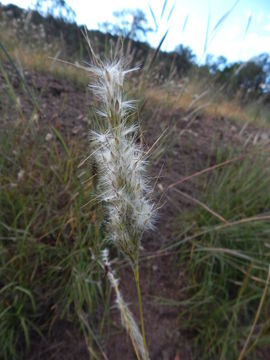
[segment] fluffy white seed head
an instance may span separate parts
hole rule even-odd
[[[130,261],[134,269],[138,263],[138,254],[140,241],[144,231],[152,228],[155,210],[149,195],[151,191],[145,176],[145,163],[143,149],[136,144],[137,127],[133,125],[127,125],[126,117],[135,102],[124,100],[124,81],[126,74],[133,70],[125,70],[122,61],[112,63],[89,69],[94,75],[94,83],[90,86],[98,99],[101,107],[97,112],[105,118],[105,125],[100,132],[91,131],[90,138],[94,150],[93,156],[98,172],[98,187],[100,200],[104,203],[107,213],[107,225],[108,235]]]
[[[128,113],[134,108],[134,101],[126,100],[123,95],[124,93],[123,91],[124,81],[126,74],[132,71],[136,70],[136,68],[128,70],[124,70],[123,61],[113,62],[114,63],[103,64],[99,67],[92,67],[88,70],[94,75],[94,83],[89,85],[93,92],[100,102],[101,108],[96,112],[100,115],[108,119],[110,124],[116,125],[120,123],[121,119],[125,118]]]
[[[154,207],[151,202],[148,194],[150,189],[145,178],[145,163],[141,149],[136,145],[133,132],[137,129],[133,127],[128,128],[120,125],[117,129],[109,130],[105,133],[92,133],[91,137],[96,149],[94,156],[98,165],[99,187],[100,198],[104,203],[107,209],[107,220],[108,232],[111,239],[129,259],[134,267],[137,261],[139,245],[143,232],[153,227]]]

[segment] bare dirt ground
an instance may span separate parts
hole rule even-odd
[[[178,301],[184,296],[181,290],[185,283],[185,264],[180,264],[177,255],[181,248],[161,255],[159,251],[175,241],[175,223],[185,211],[194,205],[192,202],[173,190],[165,192],[169,185],[209,166],[215,164],[215,158],[212,152],[212,145],[225,147],[244,144],[249,134],[255,135],[257,130],[249,125],[241,134],[242,124],[233,124],[230,120],[222,118],[208,118],[202,115],[197,116],[189,127],[185,119],[185,112],[182,108],[165,109],[150,101],[141,116],[142,124],[145,128],[144,136],[146,144],[151,146],[160,135],[164,126],[175,126],[174,132],[168,143],[168,147],[151,167],[151,174],[154,178],[160,175],[157,181],[155,193],[156,198],[161,200],[162,207],[160,208],[156,231],[145,235],[142,242],[141,282],[147,340],[151,359],[158,360],[188,360],[194,358],[191,336],[179,331],[179,318],[180,308],[160,305],[157,298],[166,298]],[[88,114],[91,103],[91,98],[84,89],[74,88],[72,84],[64,80],[55,79],[51,74],[47,76],[33,73],[26,73],[26,81],[34,90],[40,105],[40,128],[47,132],[51,132],[51,126],[56,127],[60,132],[76,139],[86,141],[89,127]],[[44,343],[37,339],[30,354],[24,358],[31,360],[43,359],[49,360],[72,359],[81,360],[89,358],[84,338],[79,336],[72,324],[62,321],[55,325],[49,337]],[[112,309],[111,337],[103,341],[104,351],[109,360],[131,360],[135,358],[129,338],[121,328],[117,309]],[[136,289],[129,268],[122,268],[119,273],[121,292],[138,320]],[[19,96],[22,109],[27,118],[31,113],[32,104],[21,88],[19,82],[10,65],[5,64],[5,69],[16,92]],[[0,113],[4,112],[8,101],[6,85],[1,77],[0,84],[1,100]],[[193,180],[184,182],[176,188],[195,197],[196,191]],[[16,123],[15,110],[14,119]]]

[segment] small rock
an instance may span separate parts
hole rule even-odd
[[[170,349],[164,349],[162,352],[162,360],[170,360],[171,358],[171,353]]]
[[[47,133],[46,138],[45,136],[45,141],[49,142],[50,141],[52,140],[53,136],[51,133]]]
[[[198,137],[198,134],[190,129],[188,129],[185,131],[192,135],[196,137]]]
[[[253,145],[256,145],[258,141],[259,136],[259,132],[258,134],[257,132],[253,140]]]
[[[56,171],[57,167],[56,165],[50,165],[50,169],[53,171]]]
[[[82,120],[84,123],[90,124],[91,121],[90,120],[88,117],[83,117]]]
[[[25,172],[25,171],[21,169],[18,174],[17,176],[17,180],[20,181],[23,179]]]
[[[82,130],[82,126],[80,125],[76,126],[72,129],[72,134],[75,135],[81,131]]]
[[[261,132],[260,138],[263,142],[267,142],[269,140],[269,136],[268,133],[264,132],[262,134]]]
[[[158,269],[158,266],[157,265],[153,265],[152,268],[152,269],[155,273]]]

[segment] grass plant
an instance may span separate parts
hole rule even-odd
[[[202,202],[207,205],[207,209],[201,206],[183,216],[180,221],[182,230],[189,224],[193,223],[192,231],[185,235],[192,239],[184,247],[183,252],[188,268],[187,276],[189,280],[190,294],[189,300],[181,313],[181,324],[189,330],[195,331],[195,339],[199,349],[198,353],[200,359],[238,359],[241,348],[245,347],[240,357],[257,358],[256,352],[252,352],[257,345],[266,343],[269,338],[269,322],[266,315],[269,307],[269,278],[268,274],[269,260],[269,247],[270,195],[269,151],[259,153],[254,153],[242,160],[215,170],[199,181],[202,195]],[[224,154],[224,151],[218,151],[218,163],[231,157],[231,154]],[[243,346],[248,337],[248,346]]]
[[[93,158],[96,165],[100,198],[107,212],[107,233],[109,238],[120,250],[130,264],[133,272],[137,290],[144,352],[140,351],[144,360],[149,358],[146,342],[139,277],[139,246],[144,231],[153,228],[154,207],[148,194],[150,190],[145,177],[145,160],[148,155],[144,154],[142,148],[135,144],[137,128],[133,123],[134,102],[125,98],[124,85],[125,76],[136,69],[125,69],[123,59],[113,61],[106,64],[97,59],[89,43],[94,65],[89,70],[94,76],[94,81],[90,86],[99,103],[97,113],[100,117],[99,128],[98,132],[91,131],[91,141],[93,149]],[[116,285],[114,285],[117,295],[118,291]],[[122,300],[117,302],[122,305]],[[110,282],[115,284],[115,280]]]
[[[100,216],[97,209],[88,203],[92,190],[91,180],[84,185],[78,174],[77,166],[84,150],[74,142],[70,142],[62,136],[62,143],[53,135],[50,141],[45,141],[45,133],[40,133],[33,138],[29,131],[25,133],[24,125],[17,125],[13,130],[9,129],[1,132],[0,181],[1,190],[0,195],[0,310],[1,323],[0,328],[0,359],[21,359],[31,348],[33,338],[47,339],[57,320],[63,319],[74,322],[78,328],[85,327],[80,319],[81,313],[94,314],[102,319],[102,312],[97,312],[97,303],[104,300],[100,281],[102,270],[95,260],[103,245],[102,234],[98,220]]]

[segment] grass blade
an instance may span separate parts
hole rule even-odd
[[[60,142],[68,157],[71,158],[71,154],[69,149],[68,148],[68,147],[60,133],[57,129],[53,127],[53,131],[56,137]]]

